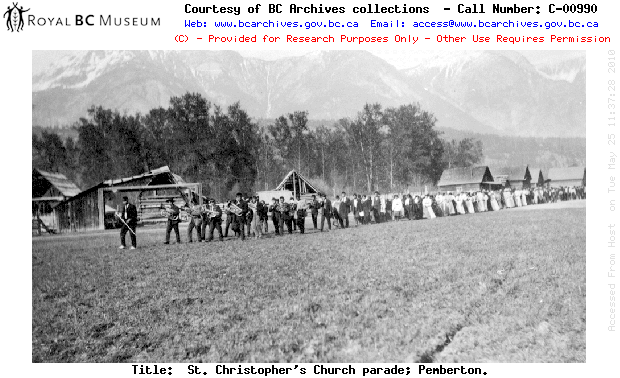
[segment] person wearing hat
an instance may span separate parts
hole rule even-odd
[[[278,206],[280,215],[279,216],[279,227],[280,235],[284,235],[284,226],[286,225],[288,233],[292,235],[292,226],[290,216],[290,204],[286,203],[283,196],[280,196]]]
[[[253,232],[255,239],[262,238],[262,229],[260,221],[260,214],[262,210],[262,206],[259,201],[258,196],[250,197],[250,202],[255,210],[250,210],[249,217],[251,217],[250,222],[250,230],[247,235],[250,236]]]
[[[169,244],[170,236],[171,231],[174,229],[177,243],[181,243],[180,235],[179,230],[178,224],[180,223],[179,214],[180,216],[180,209],[174,204],[174,200],[171,198],[167,200],[168,206],[168,218],[166,231],[166,235],[164,244]]]
[[[289,219],[292,229],[292,231],[296,231],[297,227],[296,211],[297,207],[297,203],[295,199],[291,196],[288,203],[289,205]]]
[[[233,202],[237,207],[241,209],[239,216],[235,214],[234,216],[239,229],[241,240],[245,240],[245,230],[244,230],[246,223],[246,217],[249,210],[247,202],[242,199],[242,193],[236,193],[236,198],[234,202]]]
[[[196,229],[197,239],[198,242],[203,239],[201,230],[202,222],[202,218],[201,209],[196,200],[193,199],[189,210],[190,212],[190,219],[187,230],[188,242],[191,243],[193,242],[193,232],[194,228]]]
[[[129,203],[127,196],[124,196],[122,200],[123,204],[122,211],[118,212],[118,215],[122,221],[123,225],[120,231],[120,235],[121,245],[119,249],[126,249],[125,236],[129,230],[132,247],[131,245],[132,250],[136,249],[137,245],[136,236],[137,214],[137,210],[135,205]]]
[[[331,230],[331,226],[332,206],[331,201],[326,197],[325,193],[321,193],[322,202],[321,206],[323,210],[321,216],[320,225],[320,229],[321,233],[323,231],[325,219],[327,219],[327,226],[330,232]]]
[[[268,206],[264,200],[262,200],[257,196],[256,196],[258,204],[259,214],[259,227],[261,227],[261,230],[263,234],[269,233],[268,232]]]
[[[207,207],[207,214],[209,225],[209,235],[205,242],[212,242],[214,235],[214,230],[217,229],[219,237],[219,241],[223,241],[223,234],[221,225],[222,221],[222,211],[220,207],[215,203],[215,199],[209,198],[209,203]]]
[[[318,210],[320,207],[320,203],[316,200],[316,195],[312,195],[312,199],[309,204],[309,208],[311,213],[312,222],[315,231],[317,228]]]
[[[355,192],[353,195],[353,199],[351,205],[353,212],[353,216],[355,221],[356,227],[362,223],[361,220],[360,213],[362,212],[361,199]]]
[[[371,222],[372,201],[369,195],[363,195],[362,203],[364,216],[363,218],[364,220],[363,224],[370,224]]]
[[[281,235],[279,226],[280,220],[280,212],[276,209],[278,209],[278,200],[274,197],[272,197],[272,201],[268,208],[268,212],[271,213],[272,221],[275,231],[275,235]]]
[[[352,206],[352,202],[347,196],[346,192],[343,191],[341,194],[341,202],[344,206],[340,209],[339,210],[339,214],[343,221],[345,227],[349,229],[349,214],[351,211]]]

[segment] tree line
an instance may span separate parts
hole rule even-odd
[[[78,133],[77,141],[70,137],[63,141],[56,133],[43,131],[40,136],[33,134],[33,167],[63,173],[84,189],[107,179],[131,176],[165,165],[188,182],[203,182],[204,195],[224,199],[237,191],[252,192],[274,188],[289,170],[296,169],[320,189],[329,193],[342,190],[368,192],[374,191],[391,192],[437,183],[444,168],[474,165],[482,160],[482,143],[471,138],[445,141],[435,127],[436,117],[416,104],[384,108],[379,104],[365,104],[355,117],[343,118],[330,125],[321,125],[312,129],[308,127],[308,112],[301,111],[285,114],[266,124],[258,125],[237,102],[224,109],[210,102],[199,94],[188,93],[171,99],[168,108],[157,107],[144,114],[124,114],[97,105],[88,109],[88,117],[82,118],[74,125]]]

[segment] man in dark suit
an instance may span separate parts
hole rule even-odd
[[[344,200],[342,199],[339,200],[338,196],[336,196],[336,201],[338,201],[338,207],[337,212],[334,213],[337,214],[337,218],[336,218],[339,224],[341,229],[345,227],[345,223],[344,219],[347,218],[348,221],[348,207]]]
[[[241,240],[245,240],[245,225],[247,221],[246,218],[248,214],[249,209],[248,207],[248,203],[244,201],[241,193],[237,193],[235,199],[232,203],[238,207],[242,211],[238,214],[233,214],[234,218],[233,222],[236,223],[239,228],[239,232],[241,237]]]
[[[220,241],[224,241],[222,232],[221,221],[222,211],[219,206],[215,204],[215,199],[211,198],[207,207],[207,218],[209,221],[209,235],[205,242],[212,242],[214,235],[214,230],[217,229]]]
[[[321,206],[322,210],[320,225],[320,230],[322,233],[324,225],[324,221],[327,220],[327,225],[330,232],[331,230],[331,225],[332,207],[331,202],[326,196],[324,193],[321,193],[322,202]]]
[[[371,223],[371,219],[372,203],[370,196],[364,195],[363,194],[362,207],[363,205],[364,219],[364,224],[369,224]]]
[[[312,195],[312,199],[309,205],[310,210],[314,229],[316,230],[317,228],[317,223],[318,211],[320,207],[320,203],[316,200],[316,195]]]
[[[180,235],[178,226],[180,222],[180,209],[174,204],[174,200],[171,198],[167,200],[169,206],[167,210],[168,212],[168,219],[166,231],[166,235],[164,244],[169,244],[171,230],[175,230],[176,239],[177,243],[181,243]]]
[[[278,208],[280,209],[279,214],[279,225],[280,235],[284,235],[284,225],[286,224],[289,234],[292,234],[292,225],[290,219],[290,205],[284,202],[284,198],[282,195],[279,200]]]
[[[224,230],[224,237],[228,237],[228,232],[231,227],[232,222],[233,223],[235,215],[230,211],[230,207],[231,201],[227,201],[226,205],[225,206],[224,211],[226,215],[226,218]]]
[[[379,192],[375,190],[374,197],[372,197],[372,210],[374,219],[377,224],[381,222],[380,215],[380,210],[381,206]]]
[[[253,209],[249,207],[249,203],[251,202],[252,198],[253,197],[249,197],[245,196],[247,197],[243,197],[243,201],[248,205],[248,212],[246,213],[245,220],[245,226],[244,231],[246,234],[246,236],[250,237],[253,230],[252,229],[251,224],[252,226],[252,221],[254,218],[254,213]]]
[[[340,206],[342,207],[342,212],[339,208],[339,214],[343,221],[346,228],[349,228],[349,213],[351,210],[351,205],[352,207],[351,200],[346,196],[346,192],[343,191],[341,194],[341,204],[344,204],[344,207]]]
[[[268,232],[268,207],[264,200],[260,200],[258,201],[259,223],[259,228],[260,226],[263,234],[269,233]]]
[[[239,215],[235,215],[238,224],[240,229],[241,240],[245,240],[245,226],[247,222],[246,218],[249,210],[248,205],[242,198],[242,193],[237,193],[235,201],[233,203],[242,210]]]
[[[305,228],[306,206],[306,202],[301,200],[299,193],[297,196],[297,200],[295,204],[295,214],[297,226],[299,229],[301,234],[305,234]]]
[[[191,243],[193,242],[193,229],[196,228],[197,238],[198,242],[204,239],[204,235],[202,231],[202,217],[201,208],[198,204],[196,200],[192,200],[191,206],[189,210],[190,212],[190,219],[187,230],[188,242]]]
[[[132,244],[131,248],[132,250],[136,249],[137,245],[136,236],[137,214],[137,210],[135,206],[128,201],[128,197],[124,195],[123,200],[123,204],[122,211],[119,212],[118,215],[122,221],[123,225],[120,231],[121,247],[120,245],[119,249],[126,249],[125,239],[125,235],[130,231],[131,244]]]
[[[278,202],[275,197],[271,199],[273,200],[269,206],[269,212],[271,212],[272,216],[272,221],[275,231],[275,235],[281,235],[280,228],[280,213],[277,209],[278,205]]]
[[[289,220],[293,231],[296,231],[297,227],[297,223],[295,217],[297,207],[297,203],[293,197],[290,197],[288,202],[290,211],[289,212]]]
[[[360,223],[361,225],[362,221],[360,217],[360,213],[362,210],[361,199],[361,195],[359,198],[356,192],[353,196],[353,200],[352,201],[351,206],[353,210],[353,214],[356,224],[356,228]]]

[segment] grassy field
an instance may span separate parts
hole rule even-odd
[[[585,200],[572,202],[430,220],[393,222],[322,233],[297,234],[254,240],[162,245],[163,229],[138,229],[138,251],[118,251],[118,232],[74,236],[33,237],[32,344],[33,362],[472,362],[585,362],[586,298]]]

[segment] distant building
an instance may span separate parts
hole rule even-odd
[[[545,182],[545,177],[544,179],[543,171],[539,168],[529,168],[530,173],[531,177],[530,183],[530,187],[540,187],[544,186]]]
[[[531,184],[531,175],[528,166],[518,166],[514,167],[491,167],[490,169],[495,179],[495,183],[499,186],[508,187],[515,189],[529,188]]]
[[[459,192],[478,191],[484,189],[490,189],[494,183],[494,179],[488,166],[478,166],[476,167],[466,167],[452,168],[444,170],[437,185],[440,192]]]
[[[274,196],[277,200],[282,195],[287,202],[290,197],[295,197],[299,194],[302,199],[309,199],[313,194],[318,195],[319,191],[303,176],[294,170],[291,170],[274,190],[256,192],[260,200],[264,200],[267,204]]]
[[[586,168],[582,166],[579,167],[551,168],[549,170],[548,177],[550,186],[553,187],[578,186],[586,186]]]
[[[34,168],[32,171],[32,210],[33,226],[36,226],[39,231],[42,227],[51,231],[57,229],[56,219],[54,215],[54,209],[59,203],[80,193],[79,187],[62,174],[49,172]]]

